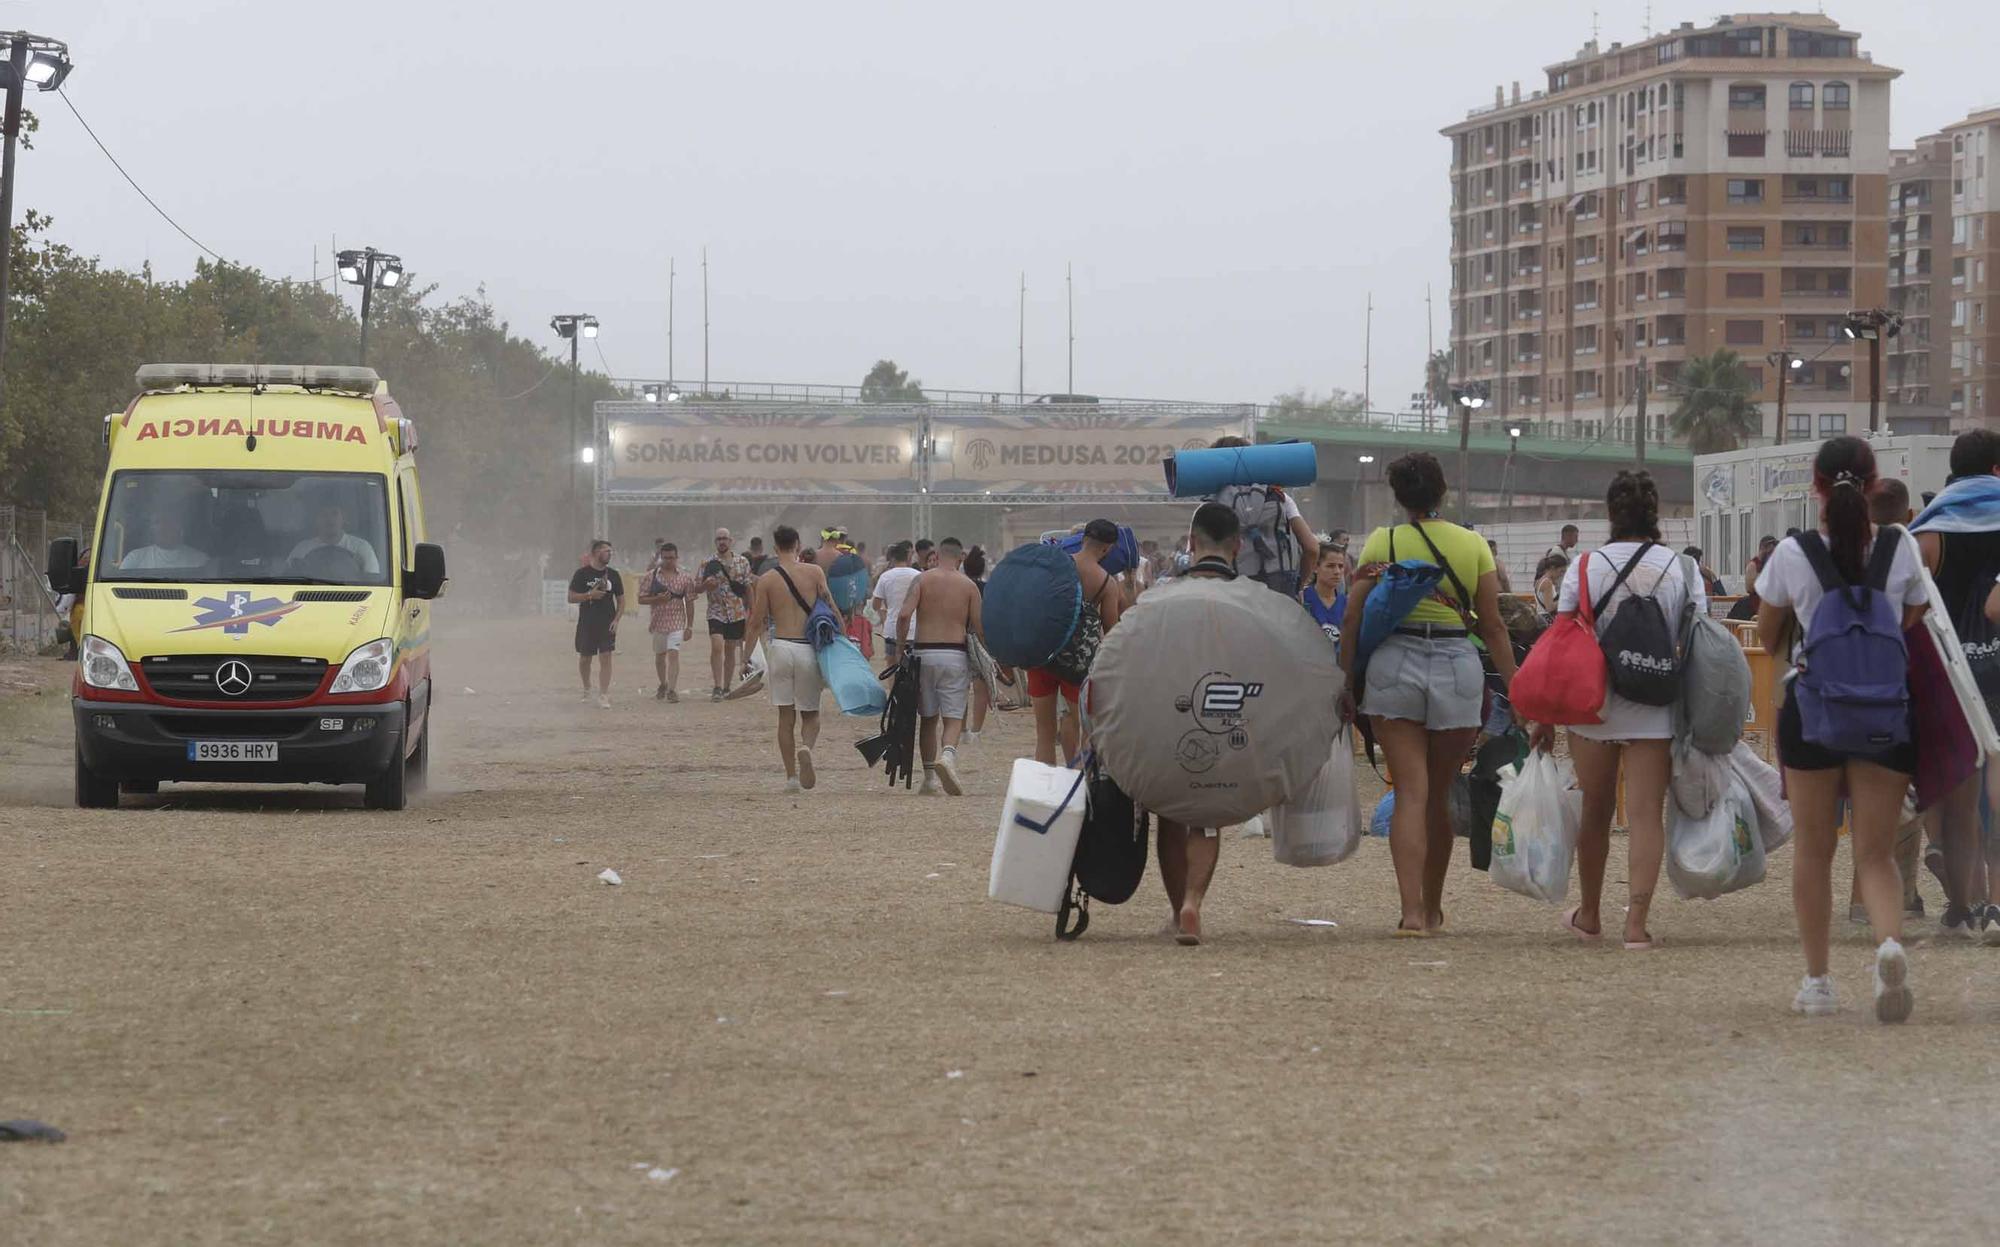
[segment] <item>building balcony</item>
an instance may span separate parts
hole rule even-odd
[[[1845,129],[1789,129],[1786,133],[1786,155],[1790,157],[1820,157],[1843,158],[1850,156],[1852,149],[1852,131]]]

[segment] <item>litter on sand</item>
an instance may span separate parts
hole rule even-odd
[[[622,884],[622,878],[616,870],[608,867],[596,876],[600,880],[606,884],[614,886]]]
[[[1448,963],[1444,961],[1413,961],[1408,964],[1414,967],[1433,968],[1445,967]]]
[[[1291,924],[1309,927],[1316,927],[1333,928],[1339,925],[1335,920],[1319,918],[1302,918],[1294,917],[1285,920]]]
[[[34,1142],[57,1143],[65,1141],[67,1137],[64,1131],[39,1121],[24,1119],[0,1121],[0,1142]]]
[[[656,1182],[667,1182],[678,1176],[681,1171],[677,1168],[666,1168],[654,1167],[647,1171],[646,1176],[648,1180]]]
[[[944,1076],[949,1080],[956,1080],[964,1078],[964,1070],[948,1070]]]
[[[826,997],[835,998],[845,998],[849,996],[850,991],[836,989],[823,992]]]
[[[926,874],[925,879],[937,879],[942,877],[940,873],[934,872]]]

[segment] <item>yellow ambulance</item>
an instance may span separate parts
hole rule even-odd
[[[51,543],[48,571],[52,585],[81,594],[84,608],[73,694],[76,805],[115,808],[121,793],[155,793],[162,782],[364,784],[369,807],[399,810],[422,785],[429,758],[430,604],[446,587],[443,551],[426,540],[415,458],[417,434],[371,368],[306,365],[160,364],[139,368],[136,399],[104,427],[109,457],[93,543],[83,564],[73,539]]]

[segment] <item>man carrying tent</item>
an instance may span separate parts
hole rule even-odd
[[[1296,599],[1303,583],[1301,572],[1316,568],[1318,560],[1318,538],[1302,517],[1297,503],[1276,485],[1225,485],[1212,499],[1237,515],[1241,536],[1241,554],[1237,561],[1238,573]],[[1248,447],[1249,440],[1239,436],[1226,436],[1215,440],[1214,449]]]
[[[777,709],[777,746],[787,777],[787,791],[812,790],[816,782],[812,748],[817,739],[823,683],[815,649],[806,632],[813,602],[832,599],[823,570],[800,559],[800,534],[790,526],[779,526],[773,534],[778,563],[753,583],[746,631],[754,643],[769,622],[774,634],[768,649],[768,683],[772,705]]]
[[[921,793],[928,795],[940,788],[951,797],[964,794],[957,771],[957,746],[967,714],[971,680],[967,638],[981,636],[981,595],[976,584],[961,571],[965,552],[958,538],[948,537],[937,544],[938,564],[915,579],[903,600],[893,628],[900,652],[908,648],[919,660],[919,746],[925,769]]]
[[[1069,644],[1045,666],[1027,671],[1027,688],[1033,704],[1036,732],[1035,759],[1047,765],[1056,765],[1059,734],[1064,758],[1075,758],[1081,747],[1078,712],[1081,684],[1103,636],[1116,624],[1124,605],[1123,596],[1099,563],[1120,537],[1115,523],[1100,517],[1085,525],[1081,547],[1071,556],[1081,581],[1083,605]],[[1072,712],[1058,723],[1058,698],[1068,703]]]

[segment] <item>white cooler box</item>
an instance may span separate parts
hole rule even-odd
[[[1051,914],[1058,912],[1068,885],[1085,812],[1087,793],[1081,771],[1044,765],[1025,757],[1014,762],[1007,797],[1001,816],[989,877],[989,898]]]

